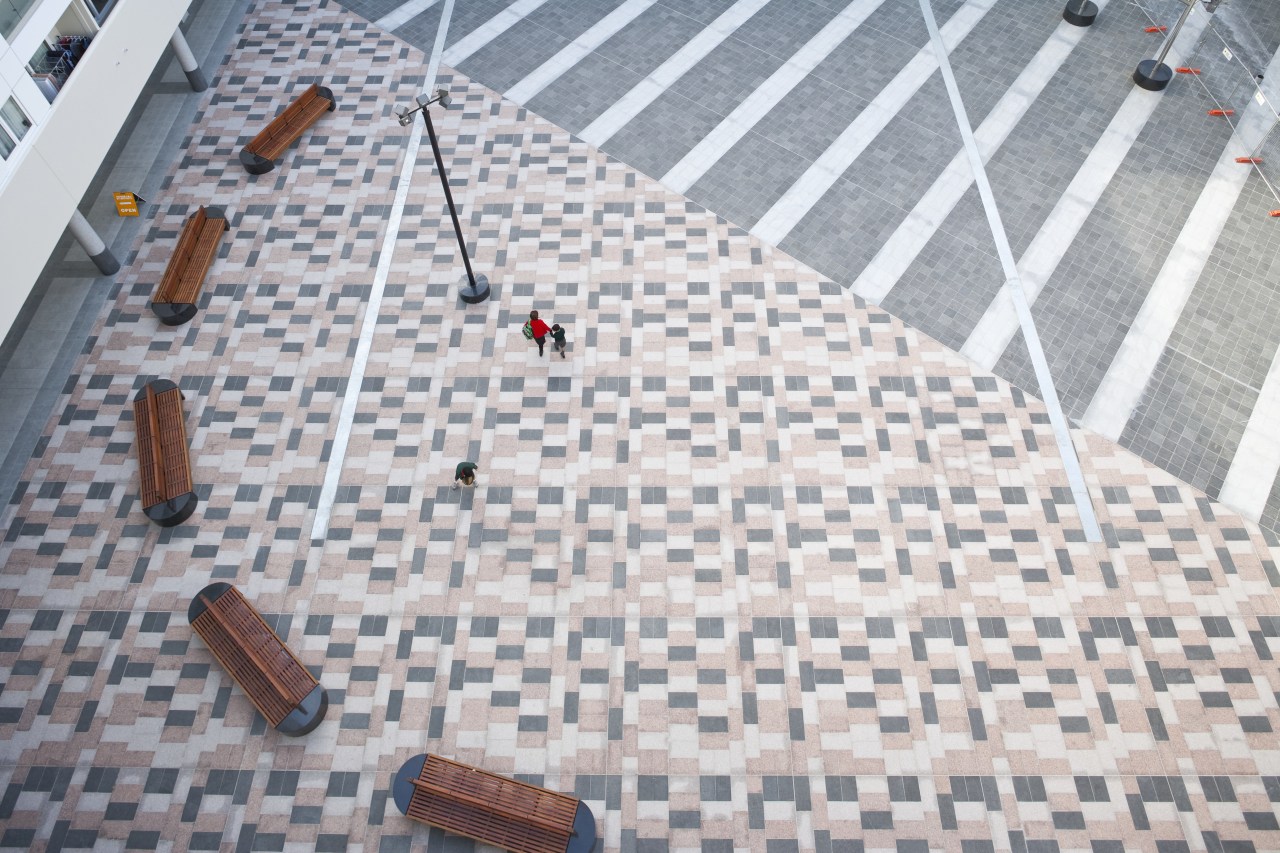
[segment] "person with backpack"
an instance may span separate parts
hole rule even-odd
[[[554,324],[551,328],[550,333],[553,343],[553,350],[558,350],[563,358],[566,358],[565,351],[567,347],[565,330],[558,324]]]
[[[458,491],[460,484],[470,486],[474,485],[476,471],[479,469],[476,463],[469,461],[462,461],[456,467],[454,481],[451,488]]]
[[[532,339],[537,343],[540,357],[544,355],[544,347],[546,336],[550,330],[546,323],[539,319],[538,312],[535,310],[530,312],[530,318],[523,328],[523,333],[526,339]]]

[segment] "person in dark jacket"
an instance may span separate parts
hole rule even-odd
[[[558,324],[554,324],[551,328],[550,333],[553,343],[553,350],[558,350],[564,359],[567,346],[565,330]]]
[[[539,356],[544,356],[544,347],[546,336],[550,330],[546,323],[539,319],[538,312],[535,310],[530,313],[529,327],[532,332],[532,339],[537,343],[539,351]]]
[[[451,488],[455,490],[459,489],[460,484],[469,486],[474,485],[475,479],[475,474],[478,469],[477,463],[469,461],[462,461],[456,467],[454,481]]]

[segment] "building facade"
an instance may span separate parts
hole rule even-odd
[[[119,265],[78,209],[91,182],[166,48],[172,46],[194,87],[203,88],[204,80],[178,27],[190,4],[187,0],[0,0],[0,236],[6,272],[0,285],[0,338],[7,336],[65,228],[69,228],[104,274],[113,274]]]

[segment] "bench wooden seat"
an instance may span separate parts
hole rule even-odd
[[[591,853],[596,843],[595,819],[588,807],[576,798],[427,753],[412,758],[401,767],[393,782],[393,798],[402,813],[414,820],[517,853]]]
[[[332,112],[337,104],[330,89],[313,83],[291,103],[243,148],[239,159],[250,174],[258,175],[271,171],[274,167],[274,162],[325,112]]]
[[[225,212],[219,207],[202,207],[188,218],[151,304],[152,310],[165,325],[176,326],[187,322],[195,316],[198,310],[197,302],[207,274],[217,254],[223,235],[229,228]]]
[[[199,502],[194,491],[182,404],[183,396],[177,385],[170,380],[158,379],[147,383],[134,397],[134,416],[139,462],[141,503],[148,518],[164,527],[176,526],[190,517]]]
[[[226,583],[213,583],[201,590],[189,606],[188,619],[193,628],[267,721],[282,734],[293,736],[304,735],[318,726],[328,709],[327,693],[317,680],[270,628],[250,602],[234,587]]]

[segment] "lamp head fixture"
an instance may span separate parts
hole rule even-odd
[[[429,98],[425,93],[418,96],[417,101],[420,108],[424,108],[434,103],[440,103],[443,107],[448,108],[451,102],[451,95],[447,89],[441,88],[436,91],[434,96]]]
[[[417,97],[418,106],[413,109],[406,108],[396,115],[401,127],[412,125],[414,115],[424,110],[434,103],[438,103],[447,109],[451,103],[451,96],[447,89],[442,88],[437,90],[434,97],[429,98],[424,94]]]

